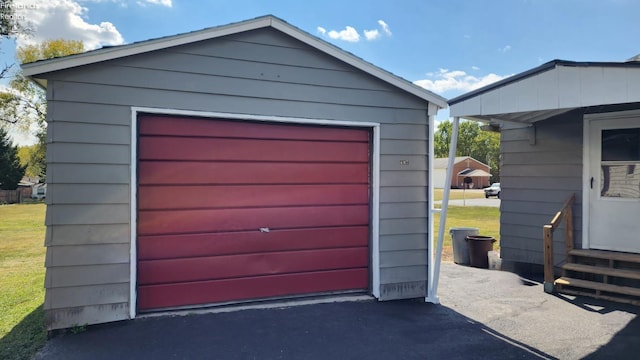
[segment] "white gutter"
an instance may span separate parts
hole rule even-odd
[[[429,250],[429,264],[428,289],[426,301],[431,303],[438,304],[439,300],[437,293],[445,229],[452,174],[454,165],[456,151],[459,126],[459,117],[454,117],[449,153],[448,164],[443,192],[443,197],[441,209],[435,209],[433,206],[433,195],[432,178],[434,151],[433,139],[434,139],[433,121],[430,116],[429,145],[429,195],[430,221],[429,228],[431,241],[428,246]],[[440,220],[438,236],[434,260],[433,237],[433,216],[440,211]]]

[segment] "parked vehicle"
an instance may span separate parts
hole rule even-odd
[[[32,186],[32,199],[42,200],[46,198],[47,183],[39,183]]]
[[[489,198],[491,196],[495,196],[498,198],[500,198],[500,194],[501,190],[500,183],[494,183],[489,187],[484,189],[485,194],[485,198]]]

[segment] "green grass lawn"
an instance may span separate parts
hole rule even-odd
[[[458,189],[451,189],[450,194],[450,200],[472,199],[485,198],[484,191],[481,189],[472,189],[468,190]],[[443,189],[434,189],[434,201],[441,201],[443,197]]]
[[[44,326],[44,318],[42,306],[44,298],[44,276],[45,272],[44,263],[45,252],[44,241],[45,230],[44,221],[46,205],[41,204],[0,205],[0,359],[7,360],[32,358],[35,354],[44,344],[46,340],[46,332]]]
[[[465,207],[457,206],[449,206],[445,228],[443,255],[443,260],[448,261],[453,261],[452,252],[451,237],[448,232],[451,227],[475,227],[479,229],[479,234],[494,237],[497,241],[494,245],[494,249],[499,249],[500,226],[499,221],[500,215],[499,208],[495,207],[485,207],[469,206]],[[434,217],[434,238],[437,238],[440,220],[440,213]]]

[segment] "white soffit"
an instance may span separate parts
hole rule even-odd
[[[544,119],[578,108],[592,106],[640,102],[640,63],[573,63],[561,61],[554,61],[501,82],[450,100],[450,115],[475,120],[488,121],[499,120],[526,123],[530,123]]]

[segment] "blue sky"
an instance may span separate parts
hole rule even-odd
[[[16,13],[36,30],[32,38],[18,40],[18,44],[41,41],[48,38],[82,39],[88,48],[127,43],[186,32],[272,14],[314,35],[322,38],[374,64],[447,98],[451,98],[489,83],[534,67],[553,59],[581,61],[623,61],[640,53],[640,0],[435,0],[357,1],[247,0],[220,1],[170,0],[14,0],[20,7]],[[14,42],[3,41],[0,63],[12,63]],[[448,111],[441,111],[437,119],[447,119]]]

